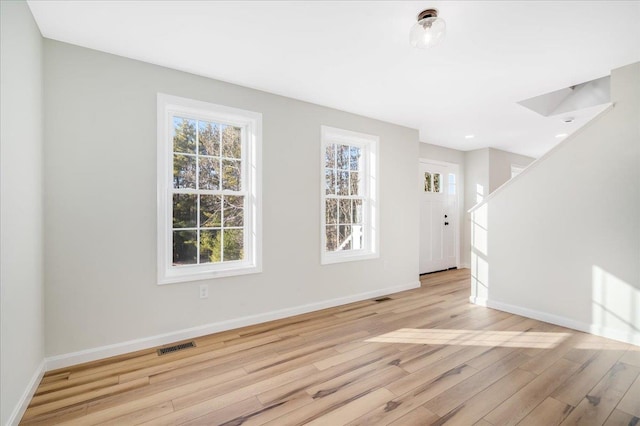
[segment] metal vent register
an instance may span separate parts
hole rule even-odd
[[[161,348],[157,350],[157,352],[159,356],[190,348],[196,347],[195,341],[191,341],[191,342],[179,344],[172,346]]]

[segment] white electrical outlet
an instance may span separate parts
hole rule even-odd
[[[208,298],[208,285],[206,284],[201,284],[199,290],[200,288],[200,297],[201,299],[205,299]]]

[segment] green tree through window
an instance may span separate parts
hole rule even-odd
[[[377,179],[377,146],[379,137],[326,126],[321,126],[322,167],[321,172],[322,185],[321,200],[322,219],[321,226],[321,260],[322,264],[374,258],[378,256],[377,220]]]
[[[158,285],[262,272],[261,169],[262,113],[191,99],[158,93],[158,119],[157,123],[158,141],[157,174],[158,192],[157,215],[157,257]]]
[[[234,126],[184,117],[174,116],[172,121],[173,133],[173,172],[172,235],[173,265],[188,265],[237,261],[244,260],[245,193],[243,193],[242,170],[242,128]]]

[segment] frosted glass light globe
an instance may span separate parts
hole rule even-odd
[[[446,32],[446,22],[441,18],[434,16],[421,19],[414,24],[410,32],[410,43],[412,47],[419,48],[428,48],[437,45],[444,39]]]

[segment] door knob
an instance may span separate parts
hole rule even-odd
[[[446,226],[449,225],[449,222],[444,222],[445,227]]]
[[[445,218],[449,217],[445,214],[444,217]]]

